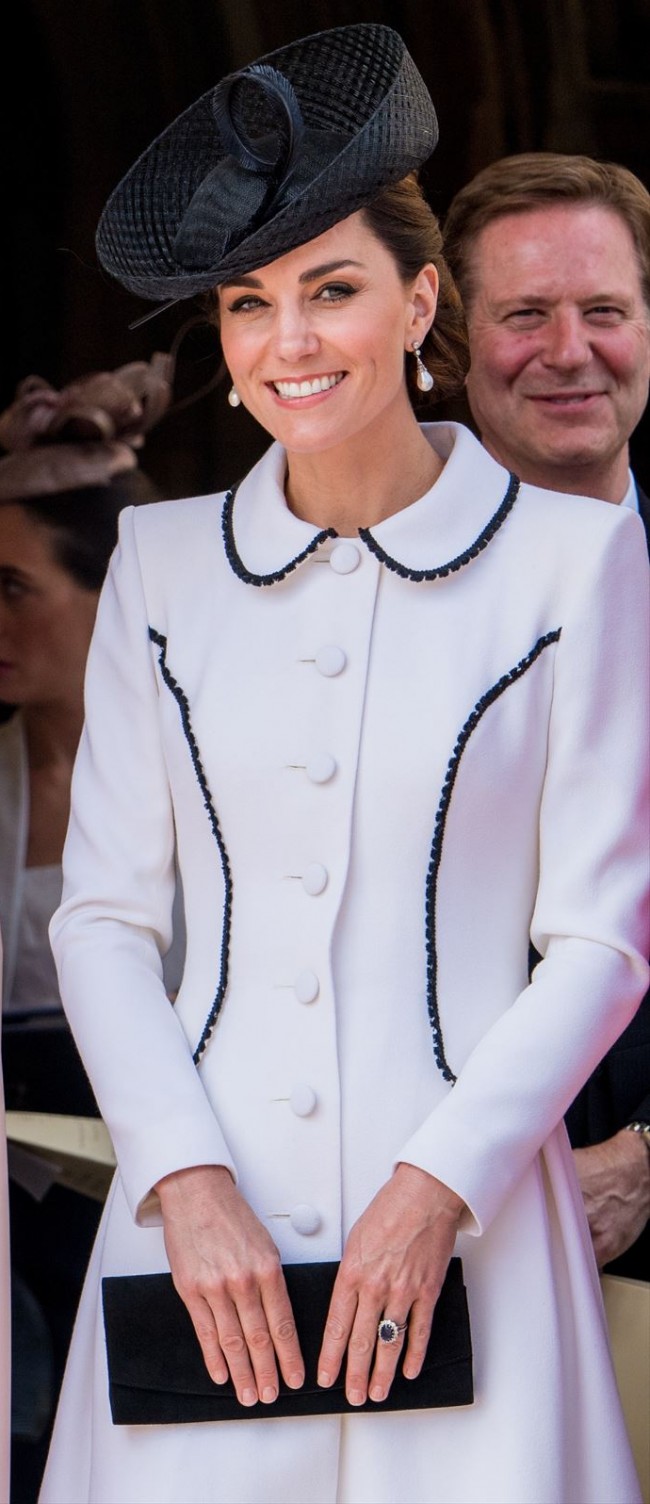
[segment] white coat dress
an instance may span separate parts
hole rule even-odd
[[[62,906],[51,925],[62,995],[121,1165],[87,1276],[41,1497],[48,1504],[474,1504],[636,1504],[639,1494],[611,1369],[595,1264],[561,1117],[571,1098],[633,1013],[647,985],[643,768],[648,714],[639,622],[648,603],[645,540],[638,517],[599,502],[517,486],[463,427],[431,424],[424,432],[447,464],[428,494],[371,530],[345,541],[295,518],[283,500],[284,452],[274,444],[236,492],[123,512],[120,542],[102,596],[88,668],[86,726],[75,772]],[[455,1189],[469,1206],[460,1238],[474,1338],[476,1402],[470,1409],[162,1427],[112,1427],[98,1286],[102,1275],[167,1269],[154,1182],[182,1165],[226,1163],[288,1262],[339,1258],[349,1228],[400,1159],[421,1166]],[[175,1009],[163,994],[159,954],[169,942],[175,838],[185,891],[188,961]],[[527,980],[530,938],[543,959]]]

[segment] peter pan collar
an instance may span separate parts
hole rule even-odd
[[[468,429],[457,423],[423,424],[423,434],[445,464],[438,481],[419,499],[371,529],[361,528],[358,536],[368,549],[388,568],[415,582],[442,578],[466,566],[487,547],[506,520],[517,498],[519,482],[491,458]],[[286,469],[285,451],[274,443],[236,490],[229,492],[224,505],[223,528],[225,552],[233,570],[244,582],[259,586],[276,584],[298,568],[328,540],[337,536],[335,529],[315,530],[313,525],[296,517],[287,506],[283,488]]]

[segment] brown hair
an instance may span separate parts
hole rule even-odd
[[[505,157],[484,168],[454,197],[444,223],[445,254],[467,309],[475,293],[472,251],[479,235],[486,225],[507,215],[524,213],[544,206],[563,204],[596,205],[617,213],[629,229],[637,252],[644,299],[650,310],[650,195],[644,185],[629,169],[614,163],[597,161],[587,156],[546,152],[532,152]]]
[[[462,390],[469,365],[469,355],[466,326],[461,300],[443,252],[443,241],[439,222],[425,199],[415,172],[384,189],[361,213],[366,225],[391,254],[404,284],[412,281],[426,263],[434,263],[439,276],[440,286],[435,320],[421,346],[421,356],[434,378],[434,388],[428,400],[432,402],[454,396]],[[421,403],[423,399],[415,383],[415,362],[410,358],[406,363],[408,389],[413,403]]]
[[[159,500],[159,494],[151,481],[138,469],[115,476],[105,485],[89,485],[69,490],[30,496],[17,495],[13,504],[20,507],[30,521],[46,529],[50,540],[52,557],[77,585],[90,591],[99,591],[104,581],[111,555],[117,543],[119,516],[124,507]]]

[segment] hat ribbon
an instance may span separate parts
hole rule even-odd
[[[189,203],[174,240],[173,253],[178,263],[187,268],[203,267],[217,263],[231,246],[253,231],[265,217],[276,199],[287,187],[293,176],[297,153],[305,135],[304,121],[294,89],[286,77],[267,65],[253,65],[223,80],[214,91],[213,110],[226,156],[203,178]],[[242,90],[252,94],[261,90],[276,117],[276,124],[257,137],[235,122],[233,113],[238,93],[241,100]]]

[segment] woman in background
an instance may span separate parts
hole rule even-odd
[[[151,418],[162,414],[170,397],[164,376],[143,364],[123,372],[97,373],[58,392],[33,377],[20,385],[14,404],[0,417],[0,441],[8,452],[0,462],[0,706],[6,713],[0,728],[0,924],[5,942],[2,1002],[3,1067],[7,1107],[16,1110],[96,1116],[97,1106],[62,1009],[47,927],[61,899],[61,857],[69,813],[72,769],[83,722],[83,681],[99,593],[116,540],[121,507],[155,498],[155,488],[137,465],[135,451]],[[25,1504],[36,1498],[81,1285],[101,1211],[100,1204],[57,1183],[46,1163],[10,1144],[13,1348],[14,1352],[12,1501]]]

